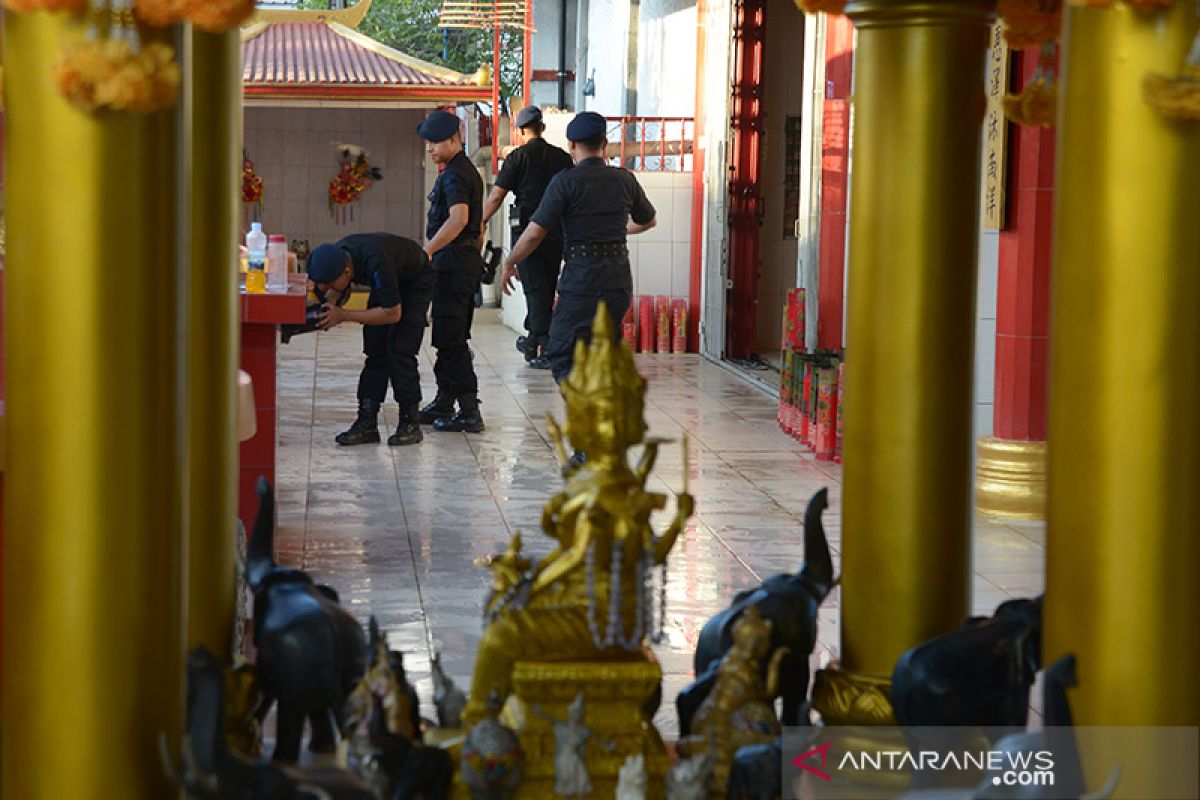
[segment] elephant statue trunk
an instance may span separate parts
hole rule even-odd
[[[692,717],[711,690],[715,681],[717,666],[732,644],[734,625],[751,605],[773,624],[770,649],[772,654],[786,647],[788,651],[779,666],[780,683],[779,694],[783,699],[781,721],[786,726],[803,725],[803,709],[809,681],[808,659],[816,644],[817,611],[836,583],[831,556],[822,522],[822,515],[828,504],[827,490],[822,489],[812,497],[806,509],[804,526],[805,560],[797,574],[778,574],[765,580],[761,586],[738,594],[729,607],[706,622],[700,634],[694,659],[695,681],[680,693],[676,701],[682,736],[690,735]],[[764,665],[772,662],[773,658],[765,658]]]

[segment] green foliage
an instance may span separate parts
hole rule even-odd
[[[493,35],[491,30],[459,29],[442,29],[438,27],[441,0],[375,0],[358,29],[361,33],[409,55],[470,75],[484,65],[491,66],[493,57]],[[520,30],[505,28],[501,36],[501,95],[505,98],[517,96],[522,92],[522,55],[523,35]],[[329,0],[301,0],[298,7],[328,9],[332,4]]]

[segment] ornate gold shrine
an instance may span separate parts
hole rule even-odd
[[[594,734],[586,745],[586,762],[592,785],[591,797],[614,797],[619,769],[628,755],[645,756],[649,798],[662,797],[669,757],[650,717],[661,687],[661,669],[645,645],[662,623],[662,597],[656,598],[650,571],[663,564],[694,505],[684,485],[674,519],[660,537],[649,526],[650,513],[666,505],[668,497],[644,490],[657,455],[657,441],[645,441],[644,402],[645,382],[635,369],[631,350],[613,337],[613,322],[602,302],[597,309],[591,343],[577,342],[572,372],[562,385],[568,418],[561,432],[551,419],[550,425],[565,461],[562,434],[587,460],[569,471],[565,488],[546,503],[541,527],[559,545],[537,564],[521,556],[521,538],[517,533],[504,554],[491,558],[492,592],[487,604],[487,623],[477,654],[471,690],[464,721],[468,728],[492,713],[483,700],[494,693],[508,700],[500,719],[519,734],[524,755],[523,778],[516,798],[554,797],[556,747],[553,720],[565,718],[568,705],[582,689],[585,697],[585,722]],[[646,444],[640,462],[632,469],[626,460],[629,447]],[[455,797],[466,797],[465,788],[456,782]]]

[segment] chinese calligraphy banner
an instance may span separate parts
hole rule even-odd
[[[1001,230],[1005,222],[1005,185],[1008,126],[1004,113],[1003,100],[1008,89],[1010,50],[1004,38],[1002,25],[998,23],[992,27],[987,69],[987,109],[984,125],[983,172],[983,196],[984,228],[990,230]]]

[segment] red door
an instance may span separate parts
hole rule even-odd
[[[734,75],[732,87],[732,152],[729,189],[729,286],[727,294],[726,356],[743,359],[754,351],[756,342],[759,259],[759,235],[762,222],[761,167],[763,129],[763,50],[765,34],[765,0],[736,0],[734,11]]]

